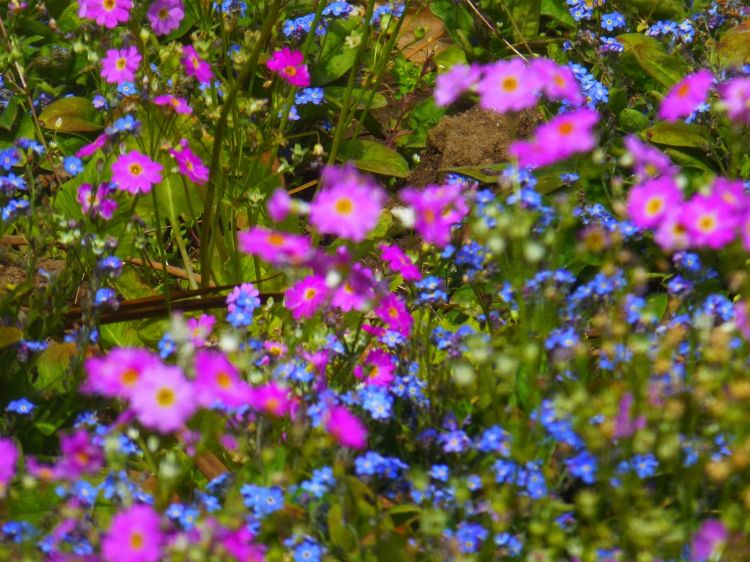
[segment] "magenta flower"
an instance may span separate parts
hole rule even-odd
[[[155,0],[147,10],[147,16],[156,35],[165,35],[178,28],[184,16],[184,8],[181,0]]]
[[[618,408],[618,413],[614,421],[614,426],[613,437],[616,439],[632,436],[638,430],[644,429],[646,425],[646,420],[644,416],[639,416],[633,420],[631,412],[634,401],[633,393],[627,392],[621,398]]]
[[[269,216],[273,221],[278,222],[283,221],[288,215],[291,209],[292,204],[292,200],[285,188],[279,187],[272,194],[267,203],[267,209]]]
[[[183,46],[182,49],[183,53],[183,57],[181,60],[186,73],[189,76],[194,76],[200,83],[204,84],[209,83],[213,76],[213,73],[210,64],[198,56],[198,54],[192,46]]]
[[[83,393],[98,394],[110,398],[131,398],[134,389],[146,370],[160,366],[160,361],[157,356],[143,349],[129,348],[116,348],[103,357],[93,357],[86,360],[84,364],[84,368],[87,374],[87,378],[82,388]]]
[[[690,243],[689,233],[682,220],[683,214],[683,206],[678,206],[667,211],[663,218],[654,235],[654,239],[664,251],[671,251],[685,249],[689,247]]]
[[[343,407],[339,406],[331,406],[328,410],[326,418],[326,429],[340,444],[348,448],[361,449],[365,447],[367,442],[367,430],[362,422],[353,414]]]
[[[664,153],[653,147],[642,142],[636,137],[632,135],[627,135],[624,140],[625,147],[634,160],[634,170],[637,180],[641,180],[663,176],[676,176],[679,170]]]
[[[226,531],[219,533],[219,541],[223,548],[238,562],[263,562],[265,559],[265,546],[263,545],[254,543],[254,536],[247,526],[244,526],[235,531]]]
[[[172,366],[159,365],[148,368],[133,390],[131,401],[131,406],[135,413],[137,418],[144,426],[162,433],[170,433],[180,429],[196,410],[195,396],[193,385],[184,378],[181,368]]]
[[[468,212],[468,208],[464,199],[461,186],[456,184],[441,186],[428,186],[422,190],[408,188],[401,191],[400,195],[401,199],[412,207],[415,215],[415,228],[426,243],[434,244],[440,247],[447,245],[451,237],[451,227],[459,222]]]
[[[459,64],[452,67],[448,72],[438,75],[435,86],[434,95],[436,104],[440,106],[448,106],[461,96],[465,91],[472,90],[476,87],[478,81],[481,76],[481,70],[479,66],[473,65],[471,66]]]
[[[16,466],[18,459],[18,450],[13,440],[6,438],[0,438],[0,498],[4,497],[8,486],[14,477],[16,472]]]
[[[693,539],[691,557],[691,562],[704,562],[719,551],[726,542],[728,538],[728,533],[726,528],[720,520],[716,519],[708,519],[704,521]]]
[[[250,399],[249,403],[254,409],[279,417],[285,416],[291,414],[294,410],[295,405],[288,389],[279,385],[275,382],[270,382],[265,384],[251,389]]]
[[[659,118],[672,122],[690,115],[700,104],[704,103],[712,87],[714,78],[712,73],[705,68],[685,77],[678,83],[672,87],[661,103],[659,111]]]
[[[197,347],[202,347],[206,345],[208,337],[209,337],[216,322],[216,318],[211,315],[203,314],[198,318],[191,318],[187,320],[187,330],[189,331],[192,344]]]
[[[750,210],[749,208],[741,218],[740,217],[739,224],[740,234],[743,246],[746,251],[750,252]]]
[[[382,189],[369,177],[359,174],[351,164],[341,167],[327,166],[323,172],[321,182],[324,187],[317,193],[310,207],[310,221],[320,233],[333,234],[360,243],[377,224],[385,195]]]
[[[381,256],[382,260],[387,263],[388,267],[393,271],[400,274],[405,281],[416,281],[421,280],[422,276],[419,270],[408,255],[403,252],[398,246],[394,245],[380,244]]]
[[[92,443],[90,433],[80,428],[72,434],[61,436],[61,457],[56,469],[58,477],[76,481],[83,474],[93,474],[99,471],[104,463],[104,455],[101,447]]]
[[[740,300],[734,303],[735,323],[738,330],[746,341],[750,341],[750,302],[746,300]]]
[[[748,207],[748,197],[745,192],[743,181],[739,180],[733,180],[719,176],[714,179],[711,189],[712,194],[720,199],[736,212],[738,216],[743,214]]]
[[[236,367],[228,360],[224,354],[216,351],[203,350],[196,352],[195,361],[195,376],[194,387],[198,403],[202,406],[209,407],[217,403],[230,408],[238,408],[249,403],[251,394],[250,386],[242,380]]]
[[[634,187],[629,191],[627,206],[628,215],[635,225],[641,228],[653,228],[657,226],[668,211],[682,203],[682,193],[676,183],[672,178],[663,177],[658,179],[649,180],[642,184]]]
[[[178,148],[169,149],[170,155],[174,158],[178,165],[180,173],[189,180],[199,185],[203,185],[208,181],[210,171],[203,163],[199,157],[190,149],[187,139],[182,138]]]
[[[519,111],[532,107],[537,103],[539,90],[541,85],[538,73],[530,71],[521,59],[514,59],[507,61],[500,61],[484,67],[483,76],[477,85],[477,91],[480,96],[480,106],[486,109],[490,109],[502,113],[510,111]]]
[[[348,312],[352,310],[363,310],[368,302],[374,298],[374,285],[372,271],[358,263],[354,263],[349,278],[335,289],[330,304],[344,312]]]
[[[147,505],[136,505],[121,511],[113,517],[108,531],[102,542],[102,557],[108,562],[159,562],[161,558],[161,547],[164,540],[160,528],[160,519],[158,513],[151,507]]]
[[[192,114],[192,109],[186,100],[170,94],[163,95],[157,96],[151,101],[158,106],[164,106],[172,108],[177,113],[187,115]]]
[[[386,325],[388,329],[398,332],[408,339],[413,322],[413,318],[402,299],[393,293],[389,293],[381,301],[379,305],[374,311],[380,320]]]
[[[76,198],[80,205],[83,213],[101,217],[105,220],[111,219],[118,206],[117,202],[109,197],[116,191],[110,184],[101,184],[95,188],[90,184],[85,183],[80,186],[77,192]]]
[[[308,318],[314,315],[328,296],[328,288],[323,277],[318,275],[310,275],[299,281],[290,287],[286,292],[284,298],[284,306],[291,311],[295,321],[304,318]]]
[[[238,233],[239,249],[243,252],[257,256],[272,264],[300,263],[311,256],[312,250],[309,238],[305,236],[289,234],[271,230],[261,227],[255,227],[247,231]]]
[[[105,133],[101,133],[92,143],[85,145],[77,151],[75,155],[80,158],[84,158],[92,155],[99,151],[106,143],[108,139],[107,135]]]
[[[750,78],[740,77],[731,80],[724,84],[720,89],[721,100],[729,118],[734,121],[744,124],[750,124]]]
[[[586,107],[558,116],[538,127],[531,141],[517,141],[511,144],[508,151],[510,156],[515,157],[520,167],[537,167],[549,165],[567,158],[575,154],[588,152],[596,146],[596,139],[593,129],[599,119],[599,113]]]
[[[150,192],[154,185],[158,183],[162,180],[162,166],[145,155],[137,151],[132,151],[120,156],[112,165],[112,179],[118,189],[134,194]]]
[[[310,85],[311,81],[307,65],[304,64],[304,55],[299,51],[291,51],[288,47],[284,47],[283,49],[274,53],[270,59],[266,62],[266,66],[272,71],[276,73],[293,86],[302,87],[306,87]]]
[[[550,100],[557,101],[565,101],[572,105],[578,106],[582,104],[584,99],[577,81],[572,71],[566,66],[562,66],[547,58],[539,58],[531,61],[529,68],[529,73],[535,73],[543,92]]]
[[[362,380],[369,385],[388,387],[394,378],[395,365],[392,356],[382,349],[374,349],[369,352],[364,361],[364,365],[359,364],[354,367],[354,374],[358,379]]]
[[[135,74],[142,59],[136,47],[131,46],[126,49],[111,49],[106,52],[106,56],[102,61],[102,70],[101,74],[107,83],[116,84],[126,81],[133,81],[135,78]]]
[[[732,241],[736,236],[737,218],[735,212],[721,197],[714,194],[708,196],[698,194],[684,205],[681,220],[687,229],[691,245],[708,247],[714,249],[720,248]]]
[[[125,23],[129,20],[132,4],[131,0],[81,0],[79,7],[79,17],[84,18],[92,19],[98,24],[106,28],[110,29],[114,28],[121,23]]]

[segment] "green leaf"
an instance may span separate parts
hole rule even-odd
[[[718,43],[716,49],[717,63],[724,67],[737,67],[750,62],[750,21],[746,21],[729,29],[723,34]]]
[[[355,32],[358,24],[357,18],[351,18],[347,20],[334,22],[328,29],[326,40],[319,58],[312,67],[311,73],[315,84],[320,85],[325,85],[339,78],[352,68],[356,59],[356,48],[346,45],[346,39],[350,33]],[[363,36],[361,40],[367,40]]]
[[[356,536],[352,530],[346,526],[343,510],[340,504],[333,504],[330,509],[327,516],[328,529],[331,540],[334,545],[340,548],[347,553],[354,551],[357,547],[357,540]]]
[[[539,21],[541,13],[541,0],[511,0],[506,2],[509,6],[509,11],[514,24],[513,27],[514,35],[518,35],[519,30],[522,36],[516,39],[535,39],[539,31]]]
[[[23,333],[20,329],[13,327],[0,327],[0,349],[7,347],[16,343],[20,341],[23,337]]]
[[[33,525],[39,525],[54,511],[56,506],[62,501],[62,498],[56,494],[54,486],[38,486],[31,488],[27,488],[19,487],[15,489],[11,497],[11,501],[6,502],[8,513],[11,519],[27,521]]]
[[[368,140],[357,140],[344,142],[342,154],[348,155],[345,159],[342,155],[342,160],[352,160],[359,170],[392,177],[405,178],[409,175],[409,166],[405,159],[396,151],[377,142]]]
[[[709,146],[708,132],[702,126],[680,122],[671,123],[665,122],[659,122],[642,132],[642,137],[652,143],[672,146],[696,148],[705,148]]]
[[[67,386],[66,381],[71,362],[71,358],[77,353],[76,345],[72,343],[53,343],[38,356],[37,363],[38,376],[33,386],[38,390],[44,392],[61,392],[65,390]]]
[[[339,108],[343,102],[346,88],[341,86],[331,86],[326,89],[326,100],[334,102]],[[379,109],[387,106],[388,102],[384,95],[375,92],[370,109]],[[363,94],[363,90],[359,88],[353,88],[351,100],[356,100],[362,98],[362,103],[358,104],[358,109],[364,108],[364,102],[368,97],[368,93]]]
[[[670,87],[680,80],[688,71],[687,65],[681,58],[667,54],[661,42],[656,38],[637,33],[627,33],[616,37],[625,47],[625,54],[632,56],[643,71],[665,87]]]
[[[647,296],[646,304],[641,315],[652,317],[656,323],[663,317],[666,312],[668,305],[668,295],[665,293],[658,293]]]
[[[543,16],[549,17],[562,24],[571,27],[575,27],[576,24],[567,7],[565,0],[542,0],[540,12]]]
[[[56,100],[46,107],[39,116],[40,123],[43,127],[63,132],[94,132],[102,129],[102,125],[95,122],[97,115],[96,110],[89,99],[74,96]]]
[[[17,116],[18,110],[18,103],[16,97],[11,97],[6,107],[0,116],[0,128],[10,131],[14,124]]]
[[[618,123],[623,130],[627,132],[637,132],[642,130],[647,127],[650,121],[648,117],[639,111],[631,108],[625,108],[620,113],[618,117]]]

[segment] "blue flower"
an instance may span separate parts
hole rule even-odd
[[[18,150],[14,147],[10,147],[0,151],[0,166],[6,171],[10,171],[11,168],[16,165],[20,162],[20,158]]]
[[[597,462],[596,458],[589,452],[585,450],[579,453],[575,456],[566,460],[566,464],[570,473],[579,478],[586,484],[592,484],[596,481]]]
[[[378,386],[371,385],[365,387],[360,391],[360,395],[362,402],[362,407],[369,412],[372,418],[382,420],[391,417],[391,410],[393,402],[393,398],[388,394],[386,390]]]
[[[488,537],[488,532],[485,528],[478,524],[463,522],[459,526],[456,532],[455,537],[458,543],[459,550],[464,553],[473,553],[479,550],[483,541]]]
[[[250,484],[245,484],[240,490],[245,506],[253,510],[254,517],[259,520],[283,508],[284,504],[284,496],[281,487],[263,487]]]
[[[7,406],[5,411],[15,413],[22,415],[27,415],[32,413],[36,406],[31,402],[25,398],[22,398],[17,400],[11,401]]]
[[[624,16],[618,12],[610,12],[612,13],[603,14],[601,17],[601,27],[608,31],[612,31],[617,28],[621,28],[626,26],[626,20]]]
[[[312,540],[313,539],[306,538],[303,542],[294,549],[293,557],[295,562],[319,562],[324,551],[319,544]]]

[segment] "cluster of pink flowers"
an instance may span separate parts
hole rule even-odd
[[[530,140],[522,140],[513,142],[508,150],[509,154],[517,160],[519,166],[532,168],[550,165],[575,155],[591,151],[596,145],[596,138],[593,127],[599,122],[599,115],[596,111],[586,108],[581,108],[571,112],[560,115],[539,126]]]
[[[690,116],[701,104],[705,102],[712,87],[714,79],[713,75],[708,69],[702,69],[685,77],[672,87],[660,105],[659,118],[672,122]]]
[[[208,84],[213,77],[213,72],[209,63],[199,56],[193,46],[187,45],[182,47],[183,56],[181,60],[187,76],[195,77],[201,84]]]
[[[173,109],[178,114],[188,115],[192,113],[192,109],[185,99],[169,94],[155,96],[152,101],[155,105],[168,107]]]
[[[529,64],[518,57],[507,61],[500,61],[486,65],[457,65],[438,77],[434,94],[437,103],[444,106],[450,104],[466,91],[475,91],[479,94],[481,107],[502,113],[525,110],[536,105],[542,95],[553,101],[562,101],[575,106],[582,104],[584,99],[574,75],[568,67],[560,65],[549,59],[543,58],[534,59]]]
[[[462,190],[462,186],[458,184],[439,186],[428,186],[422,190],[407,188],[401,191],[400,198],[409,205],[414,214],[414,227],[425,242],[440,247],[446,246],[450,240],[452,227],[461,221],[468,212],[468,208]]]
[[[654,239],[663,249],[671,251],[692,247],[718,249],[734,241],[739,234],[746,249],[750,250],[750,201],[742,181],[716,177],[707,193],[698,193],[686,200],[673,174],[674,166],[653,148],[647,148],[635,139],[628,139],[627,144],[631,149],[641,181],[629,191],[627,203],[628,215],[635,225],[643,229],[655,230]]]
[[[272,57],[265,63],[268,69],[277,74],[290,84],[297,87],[306,87],[310,85],[311,79],[307,66],[304,62],[304,55],[299,51],[292,51],[287,47],[273,53]]]

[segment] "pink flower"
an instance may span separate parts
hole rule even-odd
[[[133,81],[135,78],[135,74],[142,59],[136,47],[131,46],[126,49],[111,49],[106,52],[106,56],[102,61],[102,76],[107,83],[116,84],[126,81]]]
[[[304,64],[304,55],[299,51],[292,51],[285,46],[283,49],[274,53],[271,58],[266,62],[266,66],[272,71],[278,74],[289,83],[294,86],[301,87],[306,87],[310,85],[311,80],[307,65]]]
[[[364,309],[366,303],[374,298],[372,271],[359,263],[355,263],[352,267],[349,278],[336,289],[331,300],[331,305],[345,312]]]
[[[195,411],[196,407],[194,389],[192,384],[186,380],[180,368],[161,364],[147,369],[133,390],[131,405],[140,423],[149,428],[162,433],[170,433],[182,428]]]
[[[16,472],[16,466],[18,459],[18,450],[13,440],[6,438],[0,438],[0,497],[4,497],[6,489],[14,477]]]
[[[363,380],[366,384],[386,387],[390,385],[394,378],[395,365],[392,356],[381,349],[375,349],[370,351],[364,361],[365,365],[356,365],[354,368],[354,374],[358,379]]]
[[[107,135],[105,133],[101,133],[93,142],[83,146],[83,147],[76,152],[76,156],[80,158],[84,158],[90,156],[94,154],[105,145],[108,139]]]
[[[704,562],[720,550],[728,538],[728,533],[726,528],[720,520],[716,519],[707,519],[702,523],[700,528],[693,539],[691,557],[691,562]]]
[[[294,408],[294,402],[288,389],[281,386],[274,382],[270,382],[265,384],[251,389],[250,400],[250,404],[254,409],[279,417],[288,415],[292,413]]]
[[[102,543],[102,557],[108,562],[159,562],[161,558],[161,547],[164,540],[160,530],[160,518],[153,508],[147,505],[134,505],[128,509],[122,510],[114,516],[110,524],[109,530]]]
[[[184,16],[184,10],[181,0],[157,0],[151,4],[147,12],[147,16],[156,35],[165,35],[178,28]]]
[[[316,195],[310,207],[310,221],[321,233],[332,234],[360,243],[377,224],[385,196],[384,192],[371,178],[359,174],[351,164],[341,167],[327,166],[322,174],[321,181],[324,187]]]
[[[197,347],[203,347],[206,343],[216,322],[216,318],[211,315],[202,314],[199,318],[191,318],[187,320],[187,328],[190,333],[191,341],[192,344]]]
[[[235,531],[227,531],[219,534],[220,538],[219,541],[223,547],[238,562],[264,562],[265,545],[252,543],[255,537],[246,526],[244,526]]]
[[[251,392],[250,386],[242,380],[236,367],[228,360],[224,354],[216,351],[202,350],[195,355],[195,375],[194,388],[198,403],[202,406],[207,407],[213,406],[217,402],[229,408],[238,408],[249,403]]]
[[[309,238],[305,236],[289,234],[271,230],[261,227],[255,227],[247,231],[238,233],[239,248],[242,252],[257,256],[272,264],[300,263],[311,256],[312,250]]]
[[[269,199],[267,204],[267,208],[269,216],[273,221],[278,222],[283,221],[289,213],[292,205],[292,200],[285,188],[279,186],[273,193]]]
[[[118,206],[117,202],[113,199],[109,198],[115,190],[110,184],[102,184],[95,188],[90,184],[85,183],[80,186],[77,192],[76,198],[80,205],[83,213],[101,217],[105,220],[111,219]]]
[[[686,76],[678,83],[672,87],[661,103],[659,111],[659,118],[672,122],[688,116],[701,104],[705,102],[713,83],[714,78],[712,73],[707,69],[703,69]]]
[[[634,160],[634,169],[636,177],[639,181],[649,178],[654,178],[660,176],[675,176],[679,170],[665,154],[653,147],[642,142],[636,137],[631,134],[625,137],[624,143],[627,150]]]
[[[367,431],[363,423],[354,415],[345,408],[340,406],[331,406],[328,410],[326,418],[326,429],[340,444],[346,447],[357,449],[361,449],[366,446],[367,438]]]
[[[749,208],[741,218],[740,217],[739,224],[740,234],[742,241],[743,246],[746,251],[750,252],[750,210]]]
[[[61,456],[56,469],[57,477],[73,480],[79,479],[82,474],[93,474],[99,471],[104,463],[104,456],[101,447],[92,443],[90,434],[82,428],[70,435],[62,435],[61,440]]]
[[[528,69],[532,73],[536,73],[540,84],[544,93],[550,100],[559,101],[566,101],[572,105],[578,106],[582,104],[584,99],[579,86],[572,71],[566,66],[562,66],[547,58],[540,58],[532,60]]]
[[[517,58],[507,61],[500,61],[484,67],[483,76],[477,85],[477,90],[480,96],[480,106],[486,109],[490,109],[502,113],[510,111],[520,111],[536,105],[541,84],[538,74],[530,71],[522,60]]]
[[[93,19],[98,24],[109,29],[114,28],[121,23],[126,23],[129,19],[132,4],[131,0],[81,0],[79,7],[79,17],[84,18]]]
[[[738,330],[746,341],[750,341],[750,302],[746,300],[740,300],[734,303],[735,323]]]
[[[169,149],[169,153],[176,161],[178,165],[180,173],[189,180],[199,185],[203,185],[208,181],[210,171],[203,163],[199,157],[190,149],[187,139],[182,138],[178,148]]]
[[[632,393],[628,392],[622,396],[619,404],[617,417],[615,419],[613,437],[616,439],[632,436],[638,430],[645,428],[646,424],[646,420],[644,416],[639,416],[633,420],[631,412],[634,400]]]
[[[381,301],[379,305],[374,311],[375,313],[387,327],[389,329],[400,333],[408,339],[413,322],[413,319],[406,306],[403,300],[393,293],[389,293]]]
[[[316,275],[311,275],[299,281],[290,287],[286,292],[284,298],[284,306],[291,311],[295,320],[302,318],[308,318],[314,315],[320,306],[326,299],[328,295],[328,289],[323,277]]]
[[[416,281],[421,280],[422,276],[419,270],[409,257],[398,246],[394,245],[380,244],[381,256],[382,260],[387,263],[390,269],[395,272],[400,274],[405,281]]]
[[[86,393],[97,394],[110,398],[130,398],[136,385],[146,370],[161,365],[158,357],[143,349],[117,348],[102,357],[95,357],[87,359],[83,365],[88,376],[81,390]]]
[[[684,205],[681,221],[688,230],[691,245],[702,246],[717,249],[722,247],[730,242],[735,238],[737,222],[736,216],[732,208],[719,196],[713,194],[709,196],[703,195],[696,195]]]
[[[150,192],[153,186],[162,180],[161,172],[162,168],[161,164],[155,162],[143,154],[137,151],[132,151],[122,155],[112,164],[112,179],[116,184],[118,189],[134,194]]]
[[[593,129],[599,119],[599,115],[596,111],[586,108],[582,108],[577,110],[557,116],[548,122],[538,127],[531,141],[517,141],[511,144],[508,151],[511,156],[516,158],[520,167],[534,167],[545,166],[565,159],[575,154],[588,152],[596,146],[596,139]]]
[[[451,227],[459,222],[468,212],[468,208],[464,199],[461,186],[456,184],[441,186],[428,186],[423,190],[408,188],[401,191],[400,196],[402,200],[411,206],[415,214],[415,228],[425,242],[443,247],[450,241],[451,233]]]
[[[679,250],[688,248],[690,244],[689,232],[682,221],[683,210],[683,206],[679,206],[667,211],[656,231],[654,235],[654,239],[664,251],[668,251]]]
[[[723,104],[728,116],[731,120],[746,124],[750,124],[750,78],[739,77],[729,81],[722,86],[720,90],[721,97]]]
[[[471,66],[459,64],[454,66],[447,72],[441,74],[437,76],[434,94],[436,104],[440,106],[448,106],[461,96],[467,90],[474,89],[481,75],[481,69],[477,66],[473,65]]]
[[[201,84],[209,83],[213,76],[213,73],[210,64],[198,56],[198,54],[192,46],[183,46],[182,49],[183,53],[183,57],[181,60],[186,73],[189,76],[194,76]]]
[[[748,197],[745,192],[744,185],[741,180],[732,180],[723,177],[717,176],[712,185],[712,194],[720,199],[736,212],[734,213],[739,216],[743,214],[748,205]]]
[[[157,96],[152,100],[155,105],[170,107],[178,114],[184,114],[188,115],[192,113],[192,109],[186,100],[170,94],[163,95]]]
[[[682,203],[682,193],[673,179],[665,177],[648,181],[631,189],[628,195],[627,209],[629,217],[638,228],[652,228],[657,226],[668,211]]]

